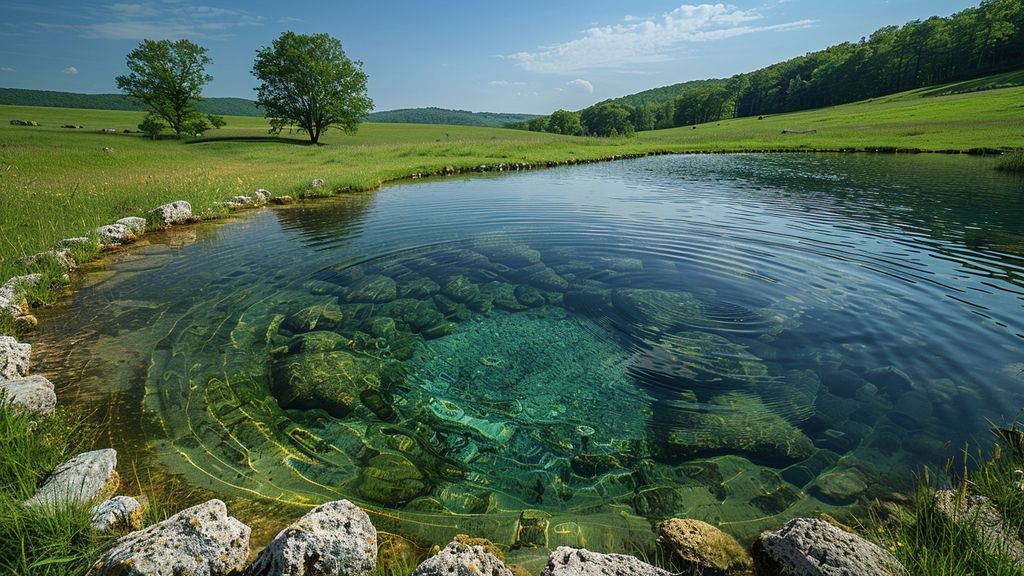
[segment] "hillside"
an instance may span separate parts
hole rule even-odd
[[[53,91],[7,88],[0,88],[0,104],[11,105],[110,110],[145,111],[145,107],[122,94],[88,94]],[[262,116],[263,112],[256,106],[254,101],[238,98],[207,98],[200,103],[199,110],[206,114],[245,116]]]
[[[442,124],[493,127],[502,127],[510,123],[525,121],[531,119],[535,115],[504,113],[476,112],[430,107],[426,108],[402,109],[370,113],[367,122],[389,123]]]
[[[702,89],[724,87],[728,81],[727,79],[706,79],[689,81],[651,89],[620,97],[607,100],[606,102],[633,107],[645,105],[657,105],[672,101],[685,94]]]

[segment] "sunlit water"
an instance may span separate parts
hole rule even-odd
[[[93,413],[121,454],[251,510],[250,519],[276,528],[316,503],[347,497],[371,510],[376,526],[419,543],[444,542],[457,532],[486,536],[527,556],[563,544],[624,551],[649,545],[652,522],[675,515],[705,519],[745,539],[796,515],[848,511],[859,502],[908,489],[921,465],[937,466],[964,441],[986,442],[990,422],[1007,423],[1024,404],[1024,198],[1021,177],[995,173],[987,161],[967,158],[782,155],[661,157],[503,176],[435,181],[243,215],[231,222],[180,229],[117,254],[91,273],[69,302],[49,314],[36,338],[38,369],[57,382],[61,402]]]

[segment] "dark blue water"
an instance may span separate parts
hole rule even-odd
[[[851,512],[868,499],[900,498],[922,466],[937,466],[966,441],[986,446],[991,423],[1009,424],[1024,404],[1024,178],[997,173],[986,160],[938,156],[733,155],[660,157],[497,177],[440,180],[244,215],[228,223],[188,229],[114,256],[42,326],[42,370],[59,371],[62,402],[96,410],[114,447],[196,487],[290,518],[314,503],[345,497],[371,509],[378,527],[424,543],[467,531],[526,551],[566,544],[621,550],[649,543],[651,523],[673,515],[705,519],[743,538],[797,515]]]

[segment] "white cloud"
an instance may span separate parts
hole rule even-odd
[[[577,88],[584,90],[589,94],[593,94],[594,89],[592,83],[584,79],[575,79],[566,83],[567,86]]]
[[[84,11],[81,17],[82,23],[70,24],[61,24],[49,22],[37,22],[38,26],[48,31],[76,33],[84,38],[114,40],[171,39],[188,38],[194,40],[224,39],[230,37],[230,32],[235,29],[262,25],[265,20],[240,9],[231,9],[195,4],[185,0],[145,0],[132,3],[115,3],[90,11]]]
[[[69,66],[60,71],[64,74],[70,75],[74,75],[78,74],[78,69],[73,66]]]
[[[11,73],[17,72],[16,71],[16,69],[12,67],[0,67],[0,72]]]
[[[742,10],[727,4],[702,4],[698,5],[683,5],[657,18],[643,18],[628,16],[619,24],[593,27],[584,31],[581,37],[565,42],[542,47],[533,52],[520,52],[505,57],[517,62],[522,69],[533,72],[563,74],[572,74],[587,70],[603,68],[620,68],[633,65],[669,61],[672,50],[685,43],[718,40],[756,32],[789,30],[809,26],[813,20],[801,20],[772,25],[754,26],[748,23],[764,18],[756,10]]]
[[[492,86],[503,87],[519,87],[526,86],[526,82],[516,81],[494,80],[487,83]]]

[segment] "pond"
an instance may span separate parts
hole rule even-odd
[[[527,557],[562,544],[628,552],[650,546],[653,522],[676,515],[704,519],[746,540],[797,515],[843,514],[871,498],[900,499],[922,466],[938,467],[965,442],[990,446],[990,423],[1009,423],[1024,405],[1024,201],[1021,177],[997,173],[986,160],[937,156],[795,155],[663,156],[502,176],[444,179],[243,214],[229,222],[181,228],[153,236],[90,267],[78,291],[44,317],[36,341],[37,370],[57,382],[60,401],[92,415],[123,459],[220,498],[271,533],[316,503],[347,498],[367,508],[378,528],[422,545],[447,542],[456,532],[486,537]]]

